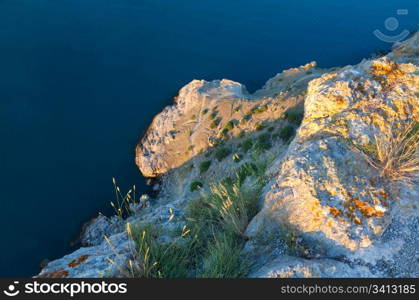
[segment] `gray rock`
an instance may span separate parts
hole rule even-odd
[[[318,278],[323,277],[328,278],[332,277],[337,278],[368,277],[374,277],[372,273],[366,267],[358,266],[353,266],[331,259],[316,259],[310,260],[294,257],[284,255],[279,257],[257,271],[251,274],[249,277],[256,278]]]

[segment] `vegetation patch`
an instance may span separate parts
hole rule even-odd
[[[212,129],[215,129],[220,124],[221,120],[221,118],[218,118],[214,120],[213,121],[210,125],[211,130]]]
[[[298,126],[300,126],[304,116],[303,113],[293,111],[289,111],[285,113],[284,116],[287,121]]]
[[[255,127],[256,131],[260,131],[264,130],[267,126],[265,124],[261,123],[257,123]]]
[[[201,182],[197,181],[193,181],[190,185],[190,191],[192,192],[200,189],[204,186],[203,185]]]
[[[219,161],[221,161],[228,156],[231,152],[231,150],[227,148],[224,147],[224,148],[217,149],[214,154],[215,158]]]
[[[293,126],[289,125],[286,125],[286,126],[280,129],[279,133],[279,137],[285,141],[286,142],[290,141],[291,138],[294,134],[294,130]]]
[[[404,181],[417,184],[419,177],[419,158],[418,154],[419,142],[419,137],[418,122],[412,121],[405,126],[391,130],[390,134],[382,134],[378,136],[375,136],[375,141],[360,147],[360,149],[371,166],[378,170],[381,176],[393,181]]]
[[[211,165],[211,161],[204,161],[203,163],[202,161],[199,167],[200,173],[202,174],[206,172],[209,168]]]

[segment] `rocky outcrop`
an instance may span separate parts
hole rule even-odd
[[[384,58],[364,61],[358,65],[346,67],[336,72],[332,72],[310,82],[305,103],[305,116],[301,126],[285,157],[281,159],[280,166],[270,182],[264,197],[263,208],[248,227],[247,233],[250,238],[266,232],[268,227],[275,226],[285,227],[301,238],[309,248],[316,249],[315,255],[322,257],[345,257],[369,264],[383,258],[384,253],[397,256],[396,239],[408,248],[417,248],[417,234],[407,229],[406,239],[402,241],[393,236],[388,243],[383,243],[384,232],[391,236],[392,230],[401,231],[400,224],[395,222],[396,218],[406,217],[405,224],[417,224],[418,210],[418,187],[414,183],[403,180],[394,181],[382,174],[380,169],[371,165],[371,160],[375,160],[373,150],[379,138],[392,136],[408,124],[419,121],[419,67],[417,63],[419,34]],[[418,256],[408,257],[417,266]],[[411,174],[414,182],[418,174]]]
[[[227,133],[231,137],[237,136],[242,132],[253,132],[259,124],[269,123],[280,118],[288,108],[295,106],[303,101],[308,82],[314,78],[318,77],[325,71],[316,68],[314,62],[304,66],[284,71],[268,81],[262,89],[253,94],[248,93],[245,86],[239,83],[228,80],[218,80],[210,82],[202,80],[194,80],[181,89],[178,95],[174,100],[174,104],[165,108],[160,114],[156,116],[136,149],[136,163],[145,177],[153,177],[164,174],[173,169],[181,166],[197,155],[218,144],[225,138]]]
[[[377,141],[382,137],[393,137],[407,125],[419,121],[419,33],[411,39],[397,46],[384,57],[363,61],[357,65],[327,70],[317,69],[314,63],[280,73],[268,81],[262,89],[250,95],[242,84],[227,80],[209,82],[196,80],[182,88],[173,103],[156,116],[136,149],[136,163],[145,177],[161,177],[160,192],[156,199],[147,199],[147,205],[134,204],[133,215],[126,220],[101,216],[87,226],[82,241],[88,246],[58,260],[50,262],[40,273],[40,277],[78,277],[121,276],[118,267],[131,257],[131,244],[125,232],[118,233],[125,223],[153,223],[165,233],[161,236],[170,240],[170,233],[183,225],[182,216],[190,200],[195,199],[200,189],[206,190],[210,182],[218,182],[232,175],[241,164],[251,161],[245,148],[248,141],[259,143],[258,159],[273,162],[266,173],[269,181],[264,188],[259,211],[246,230],[248,241],[242,252],[253,261],[250,277],[418,277],[418,260],[419,191],[415,176],[393,178],[381,169],[377,155]],[[103,235],[111,236],[107,242],[100,239]]]

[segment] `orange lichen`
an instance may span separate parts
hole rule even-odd
[[[336,218],[342,215],[342,211],[334,207],[329,207],[329,212]]]
[[[46,278],[63,278],[68,277],[69,273],[68,271],[62,268],[60,269],[55,270],[48,274],[39,277]]]
[[[389,196],[386,192],[381,192],[381,190],[378,194],[385,200],[387,200]]]
[[[337,96],[336,98],[336,102],[338,105],[342,105],[345,104],[345,101],[343,97],[341,96]]]
[[[362,221],[357,217],[355,217],[354,220],[353,220],[356,225],[361,225],[362,223]]]
[[[371,68],[371,72],[373,75],[374,80],[380,83],[383,87],[388,88],[397,82],[405,73],[400,69],[398,64],[394,62],[389,61],[385,62],[379,61],[373,61]]]
[[[68,265],[69,267],[73,268],[79,265],[85,261],[86,261],[89,256],[90,255],[83,255],[81,256],[77,259],[76,260],[72,260]]]
[[[373,217],[380,217],[384,214],[383,213],[382,211],[378,211],[366,203],[366,202],[358,200],[355,200],[354,203],[356,207],[361,213],[364,217],[368,218]]]

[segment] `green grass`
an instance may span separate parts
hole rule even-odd
[[[206,172],[209,168],[211,165],[211,161],[204,161],[203,163],[202,161],[199,167],[200,173],[202,174]]]
[[[289,125],[287,125],[280,129],[279,133],[279,137],[286,142],[288,142],[294,134],[294,130],[293,126]]]
[[[204,278],[228,278],[245,277],[248,273],[251,266],[248,259],[242,255],[242,250],[246,240],[244,233],[250,220],[255,216],[258,210],[257,204],[263,187],[266,183],[265,171],[271,159],[263,159],[253,156],[252,163],[243,164],[235,176],[226,178],[220,182],[211,184],[208,191],[201,193],[197,199],[190,201],[185,210],[184,227],[176,231],[176,237],[168,243],[159,239],[164,233],[151,226],[144,226],[138,230],[127,230],[130,239],[134,241],[135,246],[131,250],[132,258],[124,267],[119,267],[123,275],[129,277],[152,278],[177,278],[190,276]],[[191,185],[191,190],[196,190],[202,188],[202,183],[195,181]],[[244,179],[249,176],[253,177],[253,182],[244,184]],[[239,174],[240,169],[243,173],[241,178]],[[175,233],[172,231],[171,236]]]
[[[214,154],[215,158],[219,161],[221,161],[228,156],[231,152],[231,150],[227,148],[224,147],[224,148],[217,149]]]
[[[164,244],[157,242],[159,232],[153,225],[145,225],[140,228],[134,227],[127,223],[127,231],[128,237],[134,244],[128,248],[130,255],[130,260],[124,265],[120,265],[113,260],[109,259],[110,263],[117,267],[123,276],[135,278],[182,278],[187,277],[189,264],[188,257],[188,248],[177,240]],[[116,251],[109,239],[105,238],[112,250]],[[120,257],[120,254],[116,253],[115,254]]]
[[[304,116],[302,112],[288,111],[284,114],[285,119],[289,122],[298,126],[300,126]]]
[[[248,152],[253,146],[253,141],[250,139],[245,139],[247,140],[243,141],[242,146],[241,144],[242,149],[244,152]]]
[[[240,167],[236,175],[232,177],[226,177],[220,183],[211,184],[209,191],[196,200],[190,202],[186,210],[187,227],[191,230],[189,236],[192,241],[189,245],[189,260],[195,267],[197,277],[212,278],[225,278],[244,277],[248,272],[250,266],[247,259],[240,254],[245,241],[243,234],[249,222],[258,211],[257,204],[263,187],[267,180],[264,174],[270,159],[259,160],[255,159],[252,163],[246,163]],[[243,185],[244,179],[251,175],[254,179],[253,184]],[[240,170],[242,174],[238,175]]]
[[[258,136],[254,145],[253,148],[254,149],[256,153],[260,153],[269,149],[272,147],[271,138],[271,134],[267,133],[265,133]]]
[[[257,123],[255,127],[256,131],[260,131],[264,130],[267,126],[265,124],[261,123]]]
[[[238,278],[246,276],[249,267],[247,262],[242,260],[240,256],[243,244],[243,242],[239,240],[233,235],[227,233],[218,234],[214,239],[214,242],[209,244],[203,259],[203,266],[198,275],[198,277],[205,278]]]
[[[204,186],[203,185],[201,182],[197,181],[193,181],[190,185],[190,191],[192,192],[200,189]]]

